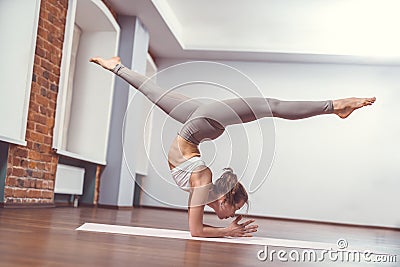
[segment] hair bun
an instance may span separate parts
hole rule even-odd
[[[230,191],[234,189],[238,182],[238,179],[236,174],[234,173],[232,168],[228,167],[223,169],[223,172],[219,179],[217,180],[220,185],[221,185],[220,188],[224,188],[225,193]]]
[[[227,168],[223,168],[224,173],[233,173],[233,169],[229,167],[225,167]]]

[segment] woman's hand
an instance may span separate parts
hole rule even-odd
[[[248,220],[242,223],[238,222],[242,219],[242,215],[240,215],[226,228],[227,232],[227,236],[236,237],[250,237],[253,235],[250,233],[253,233],[257,231],[258,225],[254,225],[255,220],[254,219]]]

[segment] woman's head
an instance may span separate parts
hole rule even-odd
[[[217,179],[213,187],[213,191],[219,198],[218,200],[219,204],[217,209],[215,210],[219,218],[222,219],[231,217],[235,216],[235,212],[241,208],[244,204],[248,204],[248,195],[244,187],[238,180],[237,176],[231,168],[225,168],[223,173],[219,179]]]

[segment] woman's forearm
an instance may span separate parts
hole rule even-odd
[[[194,237],[226,237],[228,234],[227,228],[223,227],[216,227],[208,225],[203,224],[203,228],[196,231],[191,231],[191,235]]]

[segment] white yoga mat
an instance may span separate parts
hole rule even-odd
[[[192,237],[188,231],[152,228],[127,226],[103,224],[91,223],[85,223],[75,230],[84,231],[108,233],[142,236],[153,237],[178,239],[191,240],[195,240],[211,242],[218,242],[229,243],[246,244],[278,247],[295,248],[307,249],[326,250],[338,250],[338,245],[335,243],[329,243],[295,240],[270,238],[264,237],[253,237],[231,238],[210,238]],[[386,253],[380,253],[374,248],[357,248],[349,247],[348,250],[361,252],[369,249],[374,254],[388,254]]]

